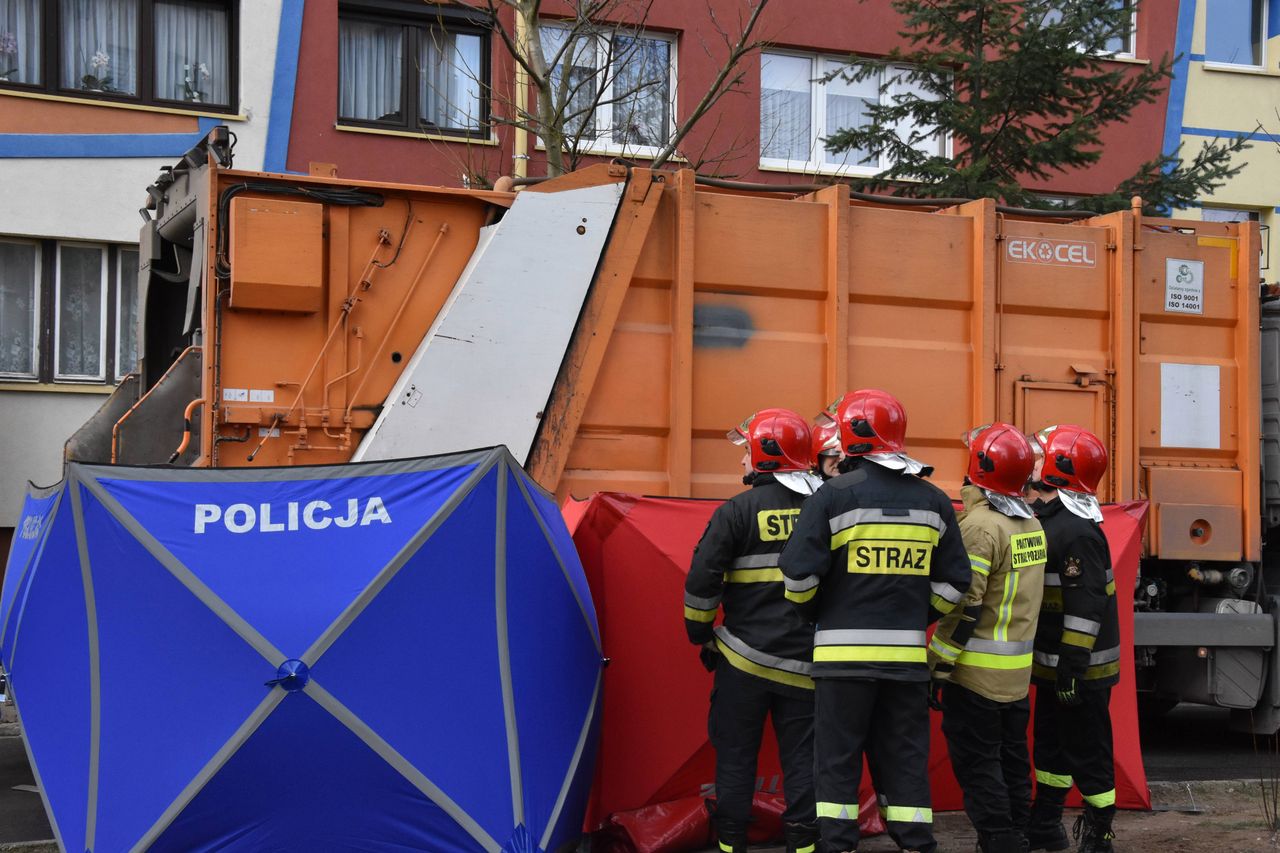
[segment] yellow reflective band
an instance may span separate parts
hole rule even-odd
[[[816,849],[816,845],[812,844],[804,846],[795,848],[795,853],[813,853]]]
[[[1088,650],[1092,650],[1096,640],[1095,636],[1071,630],[1064,630],[1060,641],[1065,644],[1074,646]]]
[[[794,592],[790,590],[785,590],[784,595],[785,599],[794,603],[801,604],[806,603],[814,597],[818,589],[816,586],[801,592]]]
[[[949,601],[935,593],[930,595],[930,603],[933,608],[940,613],[945,614],[949,613],[957,606],[955,602]]]
[[[726,583],[748,583],[771,582],[782,582],[784,578],[781,568],[761,568],[755,569],[732,570],[726,573],[724,577]]]
[[[814,662],[892,662],[927,663],[927,653],[925,647],[893,646],[816,646],[814,650]]]
[[[1042,610],[1048,612],[1062,612],[1063,604],[1062,591],[1060,587],[1045,587],[1042,600]]]
[[[725,853],[734,853],[734,849],[732,845],[730,845],[723,841],[718,841],[719,849]]]
[[[989,574],[991,564],[990,561],[971,553],[968,555],[970,562],[971,569],[976,572],[985,576]]]
[[[882,806],[881,812],[886,821],[913,823],[932,823],[932,808],[909,806]]]
[[[849,804],[843,804],[823,802],[817,802],[816,807],[816,817],[821,818],[826,818],[844,820],[856,820],[859,813],[859,807],[857,803]]]
[[[1073,781],[1072,776],[1068,775],[1056,774],[1037,769],[1035,772],[1035,778],[1038,783],[1052,787],[1068,789],[1072,787]]]
[[[1104,808],[1115,805],[1116,797],[1116,792],[1114,788],[1105,792],[1098,794],[1090,795],[1081,793],[1083,800],[1089,805],[1095,808]]]
[[[1012,617],[1012,605],[1017,593],[1019,574],[1016,570],[1006,574],[1002,598],[997,611],[998,616],[994,631],[994,639],[998,641],[1007,641],[1008,630]]]
[[[1114,595],[1116,587],[1114,581],[1109,581],[1106,585],[1105,590],[1107,595]]]
[[[1033,677],[1039,678],[1052,681],[1056,681],[1056,669],[1037,663],[1033,659],[1032,670]]]
[[[867,524],[857,524],[839,532],[832,537],[831,550],[835,550],[852,541],[871,540],[880,540],[918,542],[936,545],[940,538],[938,530],[932,527],[910,524],[880,523],[871,523]]]
[[[1011,565],[1014,570],[1020,570],[1046,561],[1046,543],[1043,530],[1012,535],[1010,540],[1011,550]]]
[[[1002,655],[974,652],[965,650],[960,656],[957,663],[963,665],[989,669],[1006,670],[1016,670],[1023,669],[1032,665],[1033,657],[1031,653],[1016,655]]]
[[[717,648],[730,664],[740,670],[774,682],[807,689],[814,689],[813,680],[807,676],[796,673],[764,666],[749,660],[732,649],[717,637],[716,642]]]
[[[954,661],[961,653],[962,649],[948,643],[936,635],[930,640],[929,648],[942,657],[948,660]]]
[[[1109,663],[1091,666],[1087,667],[1084,677],[1087,680],[1093,680],[1107,678],[1118,674],[1120,666],[1119,661]]]
[[[701,610],[685,605],[684,608],[684,616],[687,620],[704,623],[714,622],[717,614],[717,610]]]

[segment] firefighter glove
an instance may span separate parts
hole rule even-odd
[[[699,656],[702,664],[708,672],[713,672],[716,670],[719,654],[714,647],[714,643],[708,643],[700,646]]]
[[[1077,706],[1083,702],[1083,697],[1079,694],[1077,679],[1073,674],[1069,674],[1059,671],[1057,681],[1057,697],[1060,704],[1066,706]]]

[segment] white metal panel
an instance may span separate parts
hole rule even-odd
[[[524,464],[594,275],[623,191],[622,183],[554,193],[522,192],[500,222],[486,232],[451,295],[392,390],[376,423],[359,446],[353,461],[412,457],[503,444]]]

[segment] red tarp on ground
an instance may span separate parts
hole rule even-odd
[[[606,657],[602,742],[586,828],[593,830],[605,825],[610,815],[679,800],[694,802],[711,787],[714,775],[714,754],[706,735],[706,717],[711,681],[686,637],[682,620],[683,585],[692,551],[719,501],[647,497],[601,492],[585,502],[573,502],[564,508],[597,606]],[[1104,506],[1104,528],[1113,554],[1122,638],[1122,681],[1113,694],[1112,709],[1116,755],[1118,805],[1128,808],[1150,807],[1139,743],[1132,651],[1132,603],[1146,503]],[[934,807],[942,811],[962,808],[961,795],[950,768],[937,714],[933,714],[932,770]],[[781,790],[776,748],[770,737],[762,750],[758,783],[765,794]],[[880,829],[877,815],[867,830]]]

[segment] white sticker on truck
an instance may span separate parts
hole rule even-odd
[[[249,402],[275,403],[274,389],[249,389]]]
[[[1161,425],[1160,444],[1164,447],[1219,449],[1221,445],[1220,400],[1221,383],[1219,365],[1161,363]]]
[[[223,392],[223,400],[227,402],[247,402],[249,399],[248,389],[224,387]]]
[[[1204,261],[1166,258],[1165,312],[1204,314],[1203,297]]]

